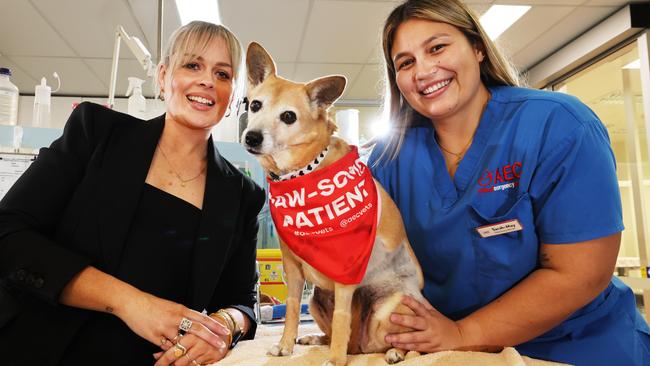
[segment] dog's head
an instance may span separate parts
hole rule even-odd
[[[295,83],[277,76],[274,61],[262,46],[254,42],[248,46],[246,61],[247,65],[248,87],[247,97],[249,102],[248,124],[241,137],[241,144],[251,153],[256,155],[265,169],[276,172],[300,169],[329,144],[330,137],[337,127],[328,117],[327,109],[342,95],[346,82],[345,76],[336,75],[319,78],[306,83]]]

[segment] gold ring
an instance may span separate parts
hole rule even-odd
[[[177,358],[179,358],[187,353],[187,349],[179,342],[175,344],[174,349],[174,356]]]
[[[176,344],[178,339],[180,338],[178,337],[182,337],[182,336],[179,332],[171,341],[172,343]]]
[[[183,356],[185,356],[189,362],[193,365],[201,365],[195,360],[191,359],[187,353]]]

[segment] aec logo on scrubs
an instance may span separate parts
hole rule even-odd
[[[478,180],[478,184],[482,187],[478,189],[478,193],[484,193],[500,191],[514,188],[518,185],[522,167],[522,162],[516,162],[514,163],[505,165],[494,170],[494,171],[487,169],[484,172]]]

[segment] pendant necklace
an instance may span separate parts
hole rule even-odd
[[[161,145],[159,144],[158,143],[158,148],[171,170],[170,170],[180,182],[181,187],[186,187],[186,184],[196,179],[202,175],[205,172],[207,165],[203,167],[199,173],[195,176],[191,178],[187,179],[183,179],[179,173],[178,173],[165,153]]]

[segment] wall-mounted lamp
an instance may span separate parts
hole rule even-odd
[[[137,37],[128,35],[122,26],[118,25],[115,32],[115,41],[114,48],[110,81],[108,104],[110,108],[113,108],[118,66],[120,47],[121,40],[123,40],[141,65],[146,73],[147,77],[153,76],[156,67],[151,58],[151,54]]]

